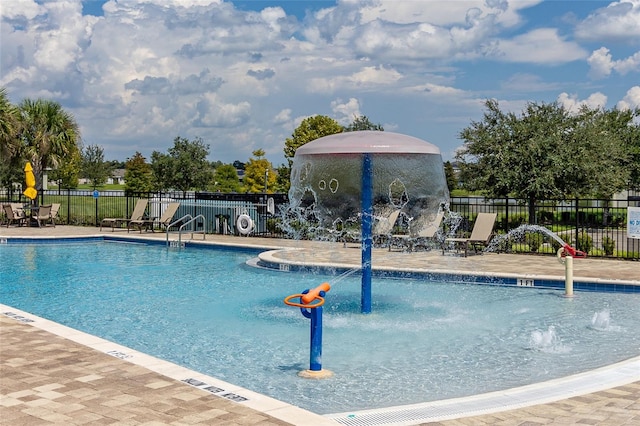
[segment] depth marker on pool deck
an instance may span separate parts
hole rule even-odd
[[[231,400],[235,402],[241,402],[248,401],[249,399],[231,392],[228,392],[221,388],[208,384],[197,379],[192,378],[188,378],[181,381],[185,383],[197,388],[208,392],[221,397]]]

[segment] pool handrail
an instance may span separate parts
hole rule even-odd
[[[189,214],[187,214],[179,219],[173,222],[167,227],[166,236],[166,245],[169,246],[170,245],[169,238],[170,228],[175,225],[184,221],[178,230],[178,247],[182,247],[182,232],[186,226],[191,225],[191,239],[193,239],[193,235],[197,233],[203,233],[203,241],[206,237],[206,220],[204,216],[200,214],[194,217]],[[194,224],[197,219],[202,219],[203,226],[202,231],[198,231],[194,229]]]

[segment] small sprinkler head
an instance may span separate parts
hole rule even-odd
[[[588,256],[585,252],[578,250],[574,248],[568,244],[563,245],[564,252],[565,254],[570,256],[574,258],[585,258]]]

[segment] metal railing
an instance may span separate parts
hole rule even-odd
[[[621,200],[585,199],[559,200],[539,200],[531,209],[527,200],[510,198],[500,199],[486,199],[482,197],[452,197],[450,203],[450,209],[462,216],[461,231],[470,231],[475,218],[479,212],[493,212],[498,214],[495,231],[500,234],[504,234],[524,224],[534,224],[542,226],[561,236],[566,242],[577,247],[593,256],[611,257],[640,260],[640,240],[628,238],[626,224],[628,207],[640,206],[640,201],[633,197]],[[526,246],[521,249],[526,252]]]
[[[168,239],[171,233],[178,233],[178,238],[176,246],[179,248],[183,248],[182,237],[183,232],[189,232],[192,240],[194,234],[203,234],[203,240],[206,239],[206,221],[204,215],[198,215],[194,217],[187,213],[186,215],[168,225],[166,231],[166,244],[169,248],[172,242]],[[177,225],[180,224],[180,225],[177,231],[171,231],[172,227]],[[185,229],[191,224],[191,229],[187,230]],[[198,229],[200,224],[202,224],[201,229]],[[197,222],[199,218],[202,222]]]

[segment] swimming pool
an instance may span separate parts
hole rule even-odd
[[[310,381],[297,378],[297,372],[308,367],[309,324],[296,309],[283,305],[282,298],[336,277],[306,273],[289,274],[253,269],[244,264],[258,252],[249,250],[204,249],[168,250],[163,247],[109,242],[96,242],[79,244],[0,245],[1,302],[259,392],[318,413],[330,413],[442,399],[517,386],[583,371],[639,355],[640,351],[638,294],[581,293],[573,300],[563,298],[559,291],[428,282],[419,280],[374,279],[374,314],[360,315],[360,278],[354,275],[336,284],[326,297],[323,366],[336,374],[331,380]]]

